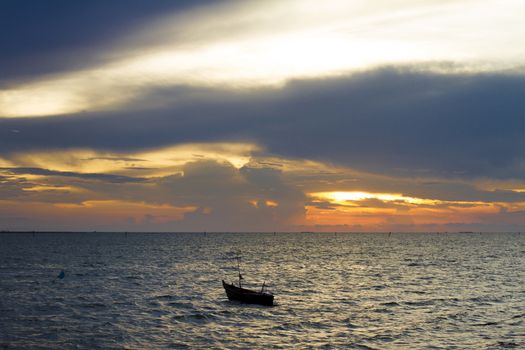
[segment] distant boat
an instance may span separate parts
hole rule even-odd
[[[229,300],[234,300],[239,301],[244,303],[264,305],[267,306],[273,306],[274,295],[263,291],[259,292],[235,286],[234,284],[229,284],[222,280],[222,283],[227,295]]]
[[[235,286],[233,283],[229,284],[222,280],[222,284],[225,290],[227,296],[229,300],[233,300],[251,304],[256,304],[268,306],[273,306],[274,295],[270,293],[264,292],[265,284],[264,282],[260,292],[251,290],[250,289],[242,288],[242,283],[240,282],[244,279],[240,272],[240,257],[237,257],[238,267],[239,287]]]

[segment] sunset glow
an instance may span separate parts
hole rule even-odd
[[[260,231],[521,231],[525,224],[525,133],[524,114],[525,2],[518,0],[462,0],[446,1],[392,0],[365,1],[267,0],[241,1],[216,1],[136,2],[106,2],[50,7],[45,3],[0,5],[7,18],[37,14],[30,23],[3,21],[0,25],[3,52],[0,58],[0,230],[43,230]]]
[[[0,349],[212,349],[321,348],[472,349],[525,348],[523,327],[525,240],[525,0],[0,0]]]
[[[335,203],[345,205],[350,205],[351,207],[353,201],[360,201],[368,199],[375,199],[383,201],[391,202],[392,201],[403,202],[411,204],[436,204],[440,201],[409,197],[404,196],[400,194],[379,193],[357,192],[322,192],[320,193],[312,193],[311,195],[318,198],[322,199],[326,199]]]

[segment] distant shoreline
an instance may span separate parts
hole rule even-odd
[[[19,231],[1,230],[0,234],[209,234],[290,234],[388,234],[386,235],[395,234],[491,234],[510,233],[521,234],[521,231],[444,231],[440,232],[434,231],[405,231],[401,232],[365,231],[274,231],[206,231],[208,232],[202,231],[31,231],[23,230]]]

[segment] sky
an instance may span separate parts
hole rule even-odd
[[[91,231],[326,231],[380,232],[525,231],[525,44],[525,3],[521,0],[304,0],[198,1],[95,0],[83,2],[63,0],[0,0],[0,230]]]

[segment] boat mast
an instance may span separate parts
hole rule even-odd
[[[241,281],[243,278],[240,271],[240,261],[241,257],[239,256],[237,256],[238,268],[239,285],[239,288],[242,288]]]

